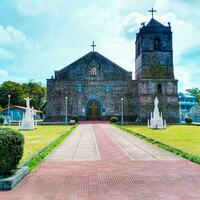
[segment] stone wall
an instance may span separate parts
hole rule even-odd
[[[100,103],[101,107],[101,119],[106,119],[112,116],[121,116],[121,98],[124,98],[124,116],[130,118],[137,115],[133,108],[137,106],[137,99],[138,99],[136,94],[137,88],[136,81],[85,81],[81,82],[82,86],[82,90],[81,92],[77,90],[78,85],[80,81],[66,81],[62,80],[49,79],[48,82],[47,106],[46,104],[47,112],[47,121],[60,121],[64,120],[65,115],[66,111],[65,97],[68,96],[68,116],[78,116],[83,119],[87,119],[87,103],[91,100],[96,100]],[[110,92],[106,92],[105,85],[109,84],[110,88]]]
[[[142,122],[147,122],[147,120],[150,116],[150,114],[153,110],[154,106],[154,100],[157,95],[159,102],[159,108],[162,113],[163,113],[163,117],[167,120],[167,123],[177,123],[178,121],[178,111],[179,107],[178,105],[177,84],[177,80],[170,80],[172,79],[166,80],[162,80],[157,79],[159,80],[142,80],[138,81],[139,99],[139,117]],[[161,84],[161,89],[157,86]]]

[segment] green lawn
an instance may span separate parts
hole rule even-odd
[[[48,144],[55,139],[65,132],[66,130],[70,128],[70,126],[62,125],[54,125],[56,126],[50,125],[46,125],[41,126],[38,126],[36,130],[30,131],[20,131],[24,136],[25,140],[24,149],[24,153],[22,158],[20,162],[22,165],[22,163],[33,155]],[[19,127],[15,126],[10,127],[17,130],[19,129]]]
[[[175,125],[167,126],[167,129],[161,130],[153,130],[146,127],[148,126],[138,125],[130,125],[126,126],[123,126],[126,128],[135,131],[135,132],[153,139],[172,146],[189,153],[198,156],[200,156],[200,126],[179,125]]]

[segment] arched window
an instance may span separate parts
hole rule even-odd
[[[83,84],[79,83],[77,85],[77,92],[82,92],[82,85]]]
[[[105,86],[105,90],[107,93],[110,92],[110,84],[107,83]]]
[[[161,43],[160,38],[155,38],[154,41],[154,50],[160,50],[160,47]]]
[[[162,85],[159,83],[157,86],[157,90],[158,94],[162,94]]]

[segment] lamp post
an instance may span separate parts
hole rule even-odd
[[[122,97],[121,99],[121,124],[123,127],[124,123],[124,115],[123,117],[124,113],[123,114],[124,110],[123,112],[124,109],[124,104],[123,106],[124,102],[123,103],[124,99]]]
[[[66,113],[65,122],[67,126],[68,123],[68,97],[66,95],[65,99],[66,107]]]
[[[10,126],[11,119],[10,112],[10,101],[11,95],[8,95],[8,125]]]

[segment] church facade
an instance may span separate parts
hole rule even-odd
[[[67,114],[69,118],[76,116],[84,120],[104,120],[108,119],[112,116],[116,116],[120,119],[122,108],[122,97],[123,99],[123,113],[126,121],[131,121],[146,122],[150,115],[150,113],[153,109],[153,102],[156,96],[159,98],[159,109],[163,112],[163,116],[167,121],[167,123],[178,123],[178,107],[177,81],[174,76],[173,61],[172,36],[171,25],[165,26],[152,18],[148,24],[142,26],[136,36],[135,49],[135,80],[132,79],[132,73],[124,69],[99,53],[94,51],[90,52],[73,63],[65,67],[59,71],[55,71],[55,76],[47,80],[47,94],[46,117],[46,121],[64,121],[67,107]]]

